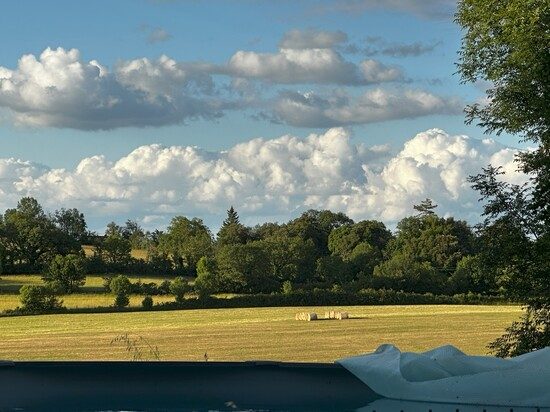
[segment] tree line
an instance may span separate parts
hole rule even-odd
[[[436,215],[436,205],[429,198],[414,207],[414,214],[401,220],[393,234],[382,222],[374,220],[355,221],[344,214],[325,210],[310,210],[285,223],[269,222],[251,227],[244,225],[233,207],[229,209],[218,233],[214,236],[201,219],[175,216],[166,230],[144,231],[136,221],[128,220],[123,226],[111,222],[102,236],[89,231],[83,214],[76,209],[61,209],[47,214],[35,198],[22,198],[16,208],[6,210],[0,217],[0,265],[3,273],[42,273],[44,281],[59,293],[74,293],[84,284],[86,273],[113,273],[154,274],[194,277],[194,290],[203,295],[223,292],[234,293],[271,293],[295,289],[312,290],[316,288],[352,292],[368,288],[420,293],[449,294],[471,293],[493,295],[505,293],[509,287],[509,273],[500,269],[495,259],[504,253],[521,251],[518,242],[531,243],[535,240],[523,235],[507,239],[500,245],[502,234],[513,237],[515,231],[510,227],[500,228],[501,222],[488,228],[472,228],[464,221]],[[147,251],[141,260],[131,256],[133,248]],[[88,257],[83,251],[89,249]]]

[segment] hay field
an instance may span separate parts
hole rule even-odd
[[[126,332],[132,337],[142,336],[158,348],[162,360],[202,360],[206,351],[210,360],[247,360],[332,361],[341,357],[372,351],[380,344],[390,342],[406,350],[418,351],[449,343],[471,354],[485,354],[487,343],[501,334],[504,328],[521,315],[521,308],[516,306],[495,306],[431,305],[427,306],[356,306],[348,307],[219,309],[124,313],[51,315],[0,318],[0,359],[67,359],[90,360],[95,359],[130,360],[124,346],[110,346],[111,339]],[[349,312],[353,319],[307,322],[294,320],[295,314],[300,311],[313,311],[322,315],[330,308]]]

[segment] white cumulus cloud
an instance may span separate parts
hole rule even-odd
[[[300,127],[327,127],[358,124],[365,124],[396,119],[413,118],[436,114],[458,114],[462,112],[463,105],[458,99],[438,96],[426,91],[409,89],[393,91],[377,88],[365,92],[357,97],[350,96],[346,91],[337,90],[327,95],[322,95],[312,92],[303,93],[292,91],[282,92],[274,105],[273,113],[265,115],[277,122],[281,122]]]
[[[479,218],[480,206],[466,179],[489,163],[509,171],[508,179],[515,182],[524,181],[526,177],[516,173],[513,159],[515,151],[489,139],[477,140],[462,136],[452,136],[439,129],[432,129],[418,134],[407,141],[399,151],[391,152],[388,147],[369,147],[355,143],[346,128],[333,128],[321,134],[312,134],[304,139],[288,135],[273,139],[258,138],[235,145],[226,151],[208,152],[196,147],[150,145],[142,146],[116,161],[109,161],[103,155],[83,159],[74,170],[54,169],[14,159],[0,159],[0,189],[3,208],[13,206],[20,196],[35,196],[49,208],[77,207],[105,223],[118,216],[122,219],[135,217],[156,225],[175,214],[203,217],[211,225],[218,225],[229,205],[234,205],[247,221],[261,221],[273,218],[291,218],[307,208],[327,208],[345,212],[355,219],[373,218],[382,220],[391,225],[401,218],[412,213],[412,205],[429,196],[440,205],[439,212],[475,221]]]
[[[81,129],[108,129],[127,126],[146,126],[179,123],[187,119],[201,117],[210,118],[220,116],[225,106],[223,101],[207,96],[212,86],[210,76],[197,66],[180,64],[165,56],[153,61],[146,58],[120,62],[112,72],[95,60],[88,62],[82,61],[78,49],[48,48],[37,57],[31,54],[20,57],[16,70],[0,67],[0,106],[10,109],[16,122],[25,125],[62,127]]]
[[[400,68],[385,65],[378,61],[368,60],[356,64],[343,58],[335,47],[347,40],[345,33],[314,30],[291,30],[284,35],[279,45],[279,51],[272,53],[260,53],[252,51],[237,51],[230,59],[226,67],[218,69],[222,72],[238,77],[254,79],[280,84],[328,84],[351,85],[356,86],[404,80],[404,76]]]

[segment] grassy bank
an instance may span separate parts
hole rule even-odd
[[[142,336],[158,347],[162,360],[202,360],[206,351],[211,360],[238,360],[267,359],[291,361],[332,361],[341,357],[374,350],[379,344],[391,342],[406,350],[424,350],[439,345],[450,343],[471,354],[485,354],[487,343],[502,333],[503,329],[520,316],[521,308],[517,306],[422,305],[418,306],[358,306],[330,308],[348,311],[354,318],[349,320],[306,322],[294,320],[295,312],[309,310],[324,314],[325,308],[264,308],[192,310],[157,312],[55,315],[0,318],[0,359],[89,359],[130,360],[123,345],[113,346],[109,342],[118,335],[128,332],[132,337]]]

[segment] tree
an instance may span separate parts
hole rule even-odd
[[[75,208],[69,209],[62,208],[62,209],[55,211],[53,218],[54,222],[61,232],[69,238],[80,244],[84,243],[86,240],[88,235],[86,222],[83,214]]]
[[[332,230],[328,239],[328,248],[331,254],[339,256],[344,262],[348,262],[354,277],[360,272],[368,276],[372,274],[374,267],[382,261],[383,255],[383,251],[388,243],[392,239],[392,235],[382,222],[374,221],[362,221],[354,224],[345,225]]]
[[[316,210],[309,210],[303,213],[300,217],[289,222],[285,227],[289,236],[297,236],[306,241],[311,238],[316,250],[316,257],[320,257],[329,253],[328,248],[328,238],[331,231],[341,226],[352,224],[354,221],[342,213],[337,213],[327,210],[320,211]]]
[[[185,295],[190,289],[187,281],[182,277],[176,277],[170,284],[170,291],[175,297],[176,302],[181,303],[185,300]]]
[[[489,83],[486,105],[474,104],[466,108],[468,122],[478,121],[487,133],[510,133],[536,145],[535,149],[519,153],[518,158],[520,168],[530,176],[530,185],[521,187],[509,185],[498,180],[499,171],[491,167],[471,179],[473,186],[487,203],[484,209],[485,220],[479,230],[498,236],[498,243],[509,246],[512,239],[519,240],[520,253],[514,253],[507,263],[501,253],[493,257],[484,255],[497,271],[505,275],[507,289],[512,296],[516,296],[526,302],[527,310],[522,322],[514,324],[502,338],[494,342],[492,348],[500,356],[515,355],[545,346],[545,340],[537,337],[539,332],[548,337],[550,301],[550,74],[550,30],[550,3],[546,0],[460,0],[456,20],[462,27],[464,32],[458,68],[464,82],[484,81]]]
[[[388,243],[385,253],[388,259],[375,267],[373,274],[375,283],[384,283],[384,287],[389,287],[388,282],[409,292],[431,292],[440,293],[444,292],[449,278],[455,272],[458,261],[465,256],[473,253],[475,249],[475,238],[472,231],[464,221],[457,221],[452,218],[442,218],[434,214],[425,214],[421,216],[413,216],[402,219],[397,226],[397,236]],[[385,279],[398,279],[397,283],[393,281],[381,281]]]
[[[297,283],[305,283],[313,279],[315,271],[315,260],[316,250],[313,242],[310,238],[305,240],[297,236],[285,236],[283,231],[256,242],[264,251],[267,257],[270,269],[269,272],[270,277],[280,283],[288,280]]]
[[[6,264],[17,265],[26,265],[31,270],[37,270],[44,263],[56,254],[65,254],[69,252],[65,249],[59,251],[58,244],[54,241],[59,238],[59,231],[54,224],[45,213],[41,206],[35,198],[25,197],[20,200],[16,208],[6,210],[0,230],[0,242],[6,254],[5,258]]]
[[[197,266],[197,277],[195,281],[194,288],[198,293],[200,297],[204,297],[209,295],[219,290],[220,287],[217,275],[217,270],[216,263],[214,259],[209,257],[204,256],[199,259]]]
[[[341,284],[352,280],[353,274],[349,264],[343,261],[342,258],[337,255],[327,255],[319,258],[316,262],[316,270],[315,272],[317,280],[324,282],[330,285],[335,284]]]
[[[434,209],[436,209],[437,205],[433,203],[432,199],[426,198],[425,200],[421,201],[421,203],[417,205],[415,205],[412,207],[420,213],[416,216],[422,216],[433,215],[435,214]]]
[[[62,302],[58,300],[53,290],[47,287],[34,285],[23,285],[20,290],[20,301],[22,305],[22,309],[27,312],[36,313],[51,311],[62,308]]]
[[[148,295],[144,297],[142,301],[142,307],[147,310],[149,310],[153,308],[153,300],[151,296],[149,295]]]
[[[148,244],[145,232],[143,230],[139,224],[134,220],[128,219],[125,224],[120,230],[122,236],[130,242],[132,248],[137,249],[143,249],[147,248]]]
[[[280,288],[280,284],[270,276],[270,266],[269,257],[259,240],[245,244],[229,245],[222,247],[217,251],[216,255],[220,284],[226,292],[247,293],[255,293],[270,292]]]
[[[129,296],[132,289],[132,285],[130,281],[127,277],[123,275],[119,275],[111,279],[109,283],[109,288],[111,292],[115,295],[114,307],[124,307],[129,305]]]
[[[106,230],[106,235],[101,244],[101,253],[102,257],[108,264],[122,266],[126,265],[131,259],[131,244],[129,240],[124,238],[120,232],[112,229]]]
[[[441,293],[445,284],[446,278],[441,277],[429,261],[419,261],[412,255],[404,253],[399,253],[394,255],[391,259],[376,267],[373,274],[373,286],[376,288],[383,288],[397,290],[401,290],[407,292],[424,293],[428,292],[435,293]]]
[[[175,267],[186,272],[190,275],[196,275],[196,264],[202,256],[208,256],[212,254],[213,246],[213,240],[210,230],[206,227],[201,219],[196,218],[190,219],[180,216],[173,218],[169,227],[165,234],[160,237],[158,250],[171,258]]]
[[[245,244],[250,238],[249,229],[240,223],[239,217],[232,205],[227,212],[227,217],[224,221],[217,235],[216,243],[218,247],[226,245],[237,244]]]
[[[50,261],[42,277],[46,284],[59,293],[72,293],[78,291],[79,288],[85,284],[86,274],[85,261],[82,256],[71,254],[65,256],[57,255]]]
[[[460,0],[455,20],[464,28],[458,68],[464,82],[484,81],[490,85],[487,91],[487,104],[472,104],[466,108],[467,122],[478,121],[488,134],[505,132],[518,135],[520,139],[534,143],[538,148],[520,153],[519,164],[523,171],[532,176],[533,196],[531,207],[537,211],[541,220],[550,223],[550,50],[550,33],[548,29],[550,18],[550,3],[546,0]]]

